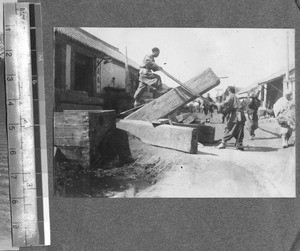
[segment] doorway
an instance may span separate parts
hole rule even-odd
[[[89,96],[93,96],[93,58],[84,55],[76,52],[75,57],[75,82],[74,89],[79,91],[83,91],[87,92]]]

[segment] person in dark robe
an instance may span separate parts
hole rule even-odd
[[[209,93],[207,93],[206,98],[205,96],[206,101],[204,101],[204,112],[206,116],[207,116],[209,113],[211,118],[213,117],[214,107],[213,103],[214,103],[212,98],[211,98]],[[207,102],[208,101],[210,102]]]
[[[258,108],[260,107],[261,103],[261,102],[258,98],[258,93],[251,92],[246,102],[247,123],[247,125],[246,127],[250,134],[250,139],[253,140],[255,136],[255,131],[258,127]]]
[[[228,107],[229,115],[229,117],[227,123],[222,140],[221,144],[217,148],[222,149],[226,148],[226,142],[234,138],[236,139],[235,145],[237,150],[244,150],[243,144],[244,132],[244,127],[246,119],[244,113],[243,108],[240,101],[236,95],[235,94],[235,88],[232,86],[228,86],[227,90],[229,94],[224,101],[218,104],[218,106],[220,106],[219,110],[223,107]]]

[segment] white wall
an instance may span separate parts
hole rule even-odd
[[[104,63],[102,61],[101,66],[101,92],[103,88],[109,85],[111,87],[112,87],[112,83],[111,81],[114,76],[115,78],[115,87],[120,88],[125,88],[125,68],[124,68],[113,63],[102,64]]]

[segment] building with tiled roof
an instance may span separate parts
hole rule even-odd
[[[88,47],[97,51],[101,54],[103,53],[118,61],[122,63],[125,63],[125,55],[120,52],[118,48],[113,46],[106,42],[100,39],[80,28],[74,27],[55,27],[55,32],[63,36],[65,36]],[[135,62],[129,58],[128,59],[128,65],[136,69],[139,69],[140,65]]]
[[[80,109],[84,108],[91,109],[99,107],[102,101],[99,99],[107,92],[107,88],[119,93],[123,92],[132,95],[138,83],[138,73],[140,66],[135,62],[120,52],[119,49],[85,31],[81,28],[65,27],[54,27],[55,41],[55,78],[54,80],[58,103],[60,104],[58,110],[67,109]]]

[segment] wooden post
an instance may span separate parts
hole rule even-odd
[[[71,46],[67,44],[66,47],[66,77],[65,88],[69,90],[71,89]]]
[[[126,93],[131,93],[131,82],[129,69],[128,64],[127,48],[127,47],[126,45],[125,52],[126,50],[125,57],[125,89]]]

